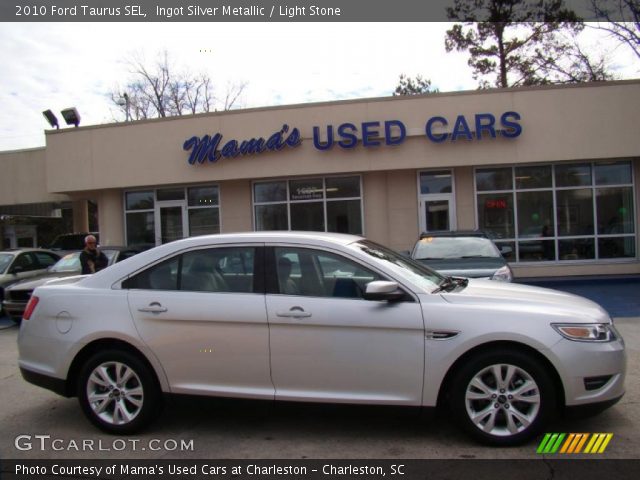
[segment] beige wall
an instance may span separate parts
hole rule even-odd
[[[43,148],[30,150],[0,152],[0,205],[13,205],[35,203],[56,202],[69,200],[67,195],[57,195],[48,193],[46,181],[47,177],[46,150]]]
[[[378,99],[235,111],[122,124],[57,130],[47,133],[48,176],[47,187],[50,192],[55,192],[260,178],[280,176],[327,174],[349,171],[367,172],[383,170],[604,158],[637,156],[640,151],[640,136],[636,134],[640,116],[637,100],[640,96],[640,81],[557,88],[540,88],[439,94],[416,97],[391,97]],[[269,136],[286,124],[301,129],[304,140],[299,148],[222,160],[216,163],[193,166],[187,164],[188,153],[181,148],[189,137],[221,132],[226,140]],[[439,115],[449,119],[451,129],[457,115],[464,114],[470,122],[476,113],[492,113],[497,116],[512,109],[522,114],[523,135],[515,139],[500,138],[437,144],[427,141],[423,129],[428,118]],[[357,125],[366,121],[383,121],[398,119],[406,125],[410,138],[398,146],[358,147],[347,152],[336,145],[331,151],[319,151],[312,146],[312,128],[351,122]]]
[[[377,172],[368,173],[363,176],[364,204],[364,221],[365,235],[369,238],[398,250],[410,250],[419,234],[418,221],[417,194],[417,173],[413,170]]]
[[[476,208],[474,190],[474,171],[472,167],[459,167],[454,170],[456,212],[457,220],[457,226],[459,230],[473,230],[477,228],[476,217]]]
[[[221,217],[221,230],[225,233],[234,232],[253,231],[252,218],[252,203],[251,182],[247,180],[229,181],[220,183],[220,201],[221,207],[220,211]]]
[[[123,191],[115,189],[100,191],[97,200],[99,216],[98,217],[100,237],[100,243],[104,246],[118,246],[125,245],[124,218]]]

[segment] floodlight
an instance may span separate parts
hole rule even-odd
[[[44,116],[47,120],[52,128],[54,127],[59,130],[59,127],[58,120],[54,113],[50,110],[45,110],[47,111],[42,112]]]
[[[60,111],[67,125],[75,125],[75,127],[78,127],[80,120],[80,116],[78,112],[75,107],[73,107]]]

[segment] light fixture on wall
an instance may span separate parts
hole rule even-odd
[[[54,113],[50,110],[47,110],[42,112],[44,116],[47,120],[52,128],[60,129],[59,128],[58,120]]]
[[[75,107],[71,107],[61,111],[61,113],[67,125],[73,125],[78,128],[80,121],[80,116],[78,112]]]

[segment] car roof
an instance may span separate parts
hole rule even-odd
[[[474,237],[493,238],[488,232],[481,230],[458,230],[456,231],[449,231],[427,232],[423,232],[420,236],[420,238],[437,237]]]
[[[58,256],[60,256],[60,254],[54,251],[48,250],[49,249],[31,248],[18,248],[14,249],[9,249],[1,250],[0,253],[5,254],[17,254],[25,252],[44,252],[52,254]]]
[[[173,244],[183,243],[187,244],[204,243],[214,243],[239,242],[258,242],[265,241],[272,242],[285,241],[310,242],[308,243],[325,242],[346,245],[363,239],[362,237],[354,235],[338,233],[324,232],[296,231],[261,231],[259,232],[244,232],[220,234],[208,235],[187,238],[171,242]]]

